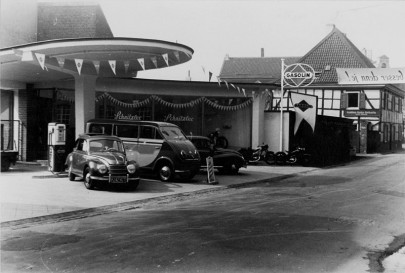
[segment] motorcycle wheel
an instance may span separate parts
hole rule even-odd
[[[272,152],[267,152],[264,159],[265,162],[270,165],[275,163],[275,154]]]
[[[278,165],[285,164],[286,159],[287,155],[283,152],[277,152],[275,155],[275,163]]]
[[[221,137],[218,137],[216,146],[221,148],[225,148],[225,150],[228,146],[228,140],[223,136],[219,136]]]
[[[288,160],[288,163],[292,164],[296,164],[298,160],[297,156],[295,155],[291,155]]]

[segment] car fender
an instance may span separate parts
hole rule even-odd
[[[175,165],[172,159],[168,157],[164,156],[162,156],[156,159],[154,164],[153,166],[153,170],[155,170],[157,166],[158,166],[160,162],[165,161],[169,161],[173,169]]]

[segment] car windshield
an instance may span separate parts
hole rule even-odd
[[[90,153],[96,152],[113,151],[124,152],[124,149],[121,141],[106,139],[99,139],[97,140],[93,140],[89,142],[89,149]]]
[[[161,127],[161,131],[163,135],[166,140],[184,140],[188,139],[186,137],[180,129],[180,128],[172,126],[164,126],[166,127]]]

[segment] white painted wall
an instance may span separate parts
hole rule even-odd
[[[263,124],[264,130],[264,135],[263,142],[269,145],[269,150],[275,152],[280,151],[280,112],[264,112],[264,120]],[[290,149],[288,145],[289,143],[289,130],[290,118],[291,112],[283,112],[283,151]]]

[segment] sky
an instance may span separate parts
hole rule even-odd
[[[390,57],[390,67],[405,67],[405,1],[328,1],[286,0],[282,1],[268,0],[213,0],[209,1],[191,0],[91,0],[99,3],[115,37],[124,37],[154,39],[180,43],[190,47],[195,51],[191,61],[181,65],[153,70],[138,72],[138,78],[185,80],[189,72],[193,81],[208,81],[208,72],[213,72],[213,82],[219,74],[226,54],[232,57],[260,57],[262,47],[266,57],[276,57],[303,56],[331,32],[333,24],[350,39],[358,49],[364,52],[376,62],[382,54]]]

